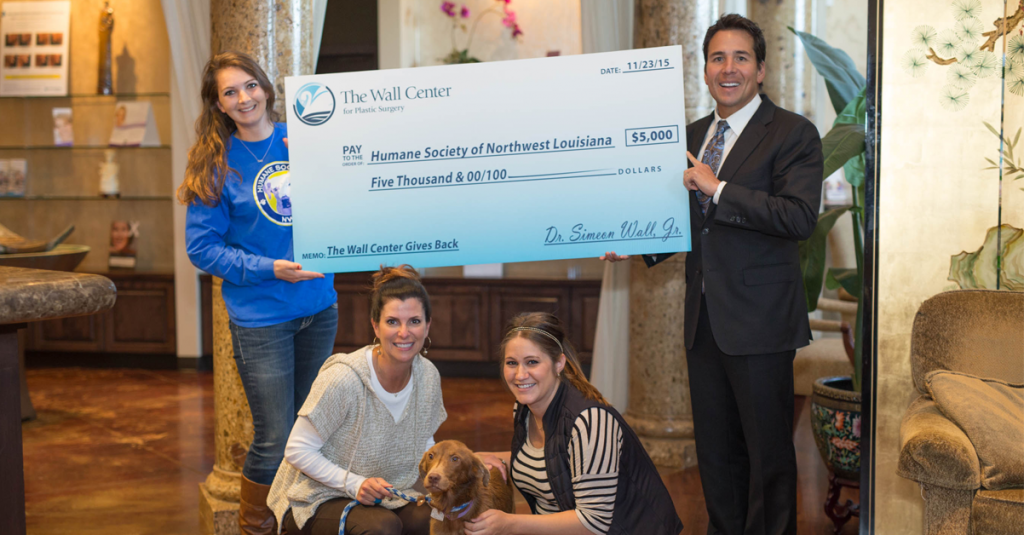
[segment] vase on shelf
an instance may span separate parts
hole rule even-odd
[[[98,80],[97,93],[103,95],[109,95],[113,94],[113,89],[112,66],[113,62],[112,53],[112,35],[114,27],[114,11],[106,0],[101,13],[99,27],[99,45]]]
[[[99,188],[101,196],[105,198],[120,198],[118,172],[119,174],[119,164],[114,161],[116,151],[112,149],[106,149],[104,152],[106,162],[100,163],[100,183]]]

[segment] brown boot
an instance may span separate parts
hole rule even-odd
[[[271,486],[258,484],[242,476],[240,490],[239,524],[241,535],[277,535],[276,517],[266,503]]]

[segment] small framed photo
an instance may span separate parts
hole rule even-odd
[[[49,66],[49,55],[45,54],[35,54],[35,67],[44,67]]]
[[[49,65],[52,67],[60,67],[62,63],[62,54],[49,54]]]
[[[6,192],[4,194],[8,196],[14,196],[21,197],[25,196],[27,175],[27,160],[23,159],[14,159],[8,160]]]
[[[36,33],[36,46],[44,46],[49,44],[49,33]]]
[[[134,269],[136,265],[136,240],[138,236],[139,221],[132,221],[116,220],[111,222],[110,239],[110,244],[108,262],[108,267]]]
[[[49,33],[49,44],[54,45],[62,45],[63,41],[63,33]]]

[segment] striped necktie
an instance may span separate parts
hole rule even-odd
[[[716,131],[707,146],[701,158],[702,163],[708,165],[716,176],[720,167],[723,157],[723,152],[725,141],[725,134],[729,127],[727,121],[723,119],[718,122]],[[707,210],[712,199],[712,196],[704,195],[700,190],[696,190],[696,194],[701,210],[702,214],[706,214]]]

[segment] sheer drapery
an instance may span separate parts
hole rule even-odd
[[[316,72],[317,63],[323,34],[326,10],[328,0],[313,0],[313,17],[314,45],[314,50],[316,54],[313,61],[313,71]]]
[[[630,261],[606,264],[604,269],[591,372],[591,381],[617,410],[624,413],[628,404],[629,368],[629,295]],[[583,0],[581,4],[583,53],[590,53],[632,49],[633,17],[633,0]]]
[[[193,125],[201,110],[199,91],[203,68],[210,54],[211,29],[209,0],[161,0],[171,51],[171,89],[172,151],[173,189],[177,189],[184,177],[188,150],[196,138]],[[197,271],[188,259],[185,249],[185,207],[172,199],[175,263],[175,298],[177,349],[179,357],[198,357],[202,355],[201,318]]]

